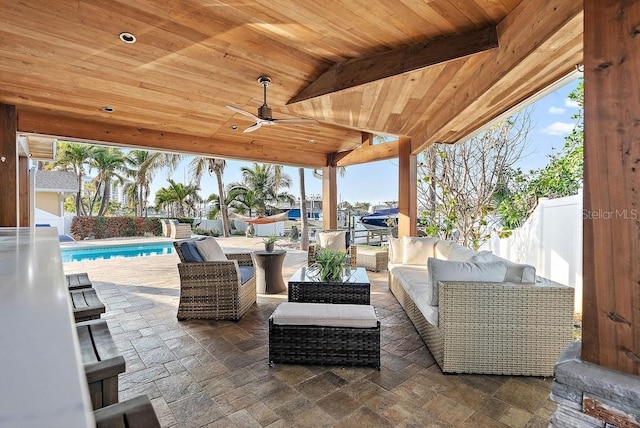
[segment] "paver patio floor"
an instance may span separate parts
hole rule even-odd
[[[178,256],[172,255],[65,263],[65,273],[87,272],[107,310],[103,317],[126,360],[126,373],[120,375],[120,401],[143,393],[149,395],[163,427],[390,427],[547,427],[555,405],[548,398],[552,379],[548,378],[443,374],[387,286],[387,272],[369,273],[372,284],[372,301],[381,320],[381,369],[288,365],[268,366],[268,318],[278,303],[288,300],[285,292],[277,295],[258,295],[257,304],[239,321],[177,321],[176,315],[179,293]],[[262,240],[242,238],[218,239],[225,250],[261,250]],[[306,253],[288,248],[283,274],[285,280],[306,261]]]

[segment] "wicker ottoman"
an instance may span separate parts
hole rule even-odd
[[[388,265],[388,252],[387,248],[379,250],[366,249],[358,248],[357,253],[357,267],[363,267],[368,270],[377,272],[382,270],[386,270]]]
[[[380,367],[380,323],[372,305],[333,304],[286,302],[279,305],[269,319],[269,364],[280,363],[327,365],[365,366]]]

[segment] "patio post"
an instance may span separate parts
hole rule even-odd
[[[398,159],[399,163],[398,214],[398,237],[407,236],[416,236],[417,232],[417,156],[412,154],[412,140],[408,137],[401,136],[398,141],[399,154]]]
[[[29,158],[25,156],[19,156],[18,161],[18,188],[19,210],[19,227],[26,227],[30,226],[30,196],[31,188],[29,184]]]
[[[2,183],[2,192],[0,192],[0,227],[14,227],[19,225],[18,218],[19,207],[18,206],[18,156],[16,136],[17,124],[17,115],[15,106],[7,104],[0,104],[0,183]]]
[[[337,227],[337,168],[334,166],[329,166],[327,167],[323,167],[322,172],[322,199],[323,225],[323,229],[327,230],[336,229]]]
[[[640,3],[615,0],[586,0],[584,4],[585,16],[584,50],[585,68],[584,197],[583,226],[584,233],[583,271],[583,332],[582,357],[586,361],[623,372],[640,375],[640,256],[640,133],[640,100],[637,95],[640,91],[640,44],[637,37]]]
[[[604,426],[637,427],[640,413],[640,303],[640,147],[638,127],[640,123],[640,100],[637,96],[640,90],[640,45],[638,41],[640,10],[640,3],[621,0],[584,0],[584,123],[583,258],[583,319],[582,342],[572,342],[560,356],[554,370],[555,379],[550,397],[558,404],[550,422],[553,427],[575,426],[596,428]]]

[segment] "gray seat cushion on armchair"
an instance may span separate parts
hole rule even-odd
[[[240,280],[241,284],[244,284],[248,281],[252,279],[255,273],[255,272],[253,267],[245,266],[241,266],[239,267],[240,275]]]

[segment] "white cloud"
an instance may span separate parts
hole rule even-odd
[[[577,101],[572,100],[568,98],[566,98],[564,104],[567,107],[574,108],[578,108],[580,107]]]
[[[564,135],[568,134],[572,132],[576,124],[571,123],[559,122],[554,122],[541,130],[542,133],[550,135]]]
[[[552,107],[549,108],[548,113],[556,115],[564,113],[566,111],[564,108],[552,106]]]

